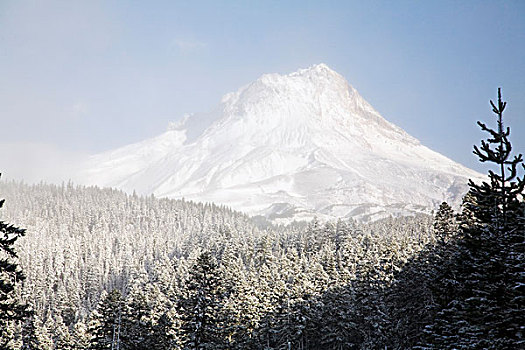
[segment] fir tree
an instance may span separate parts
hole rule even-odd
[[[53,350],[53,341],[48,331],[46,326],[42,323],[38,317],[32,313],[31,315],[27,317],[22,328],[22,345],[21,350]],[[56,346],[57,350],[60,347]]]
[[[477,122],[482,130],[488,132],[490,137],[482,142],[480,147],[474,146],[474,152],[481,161],[491,163],[496,166],[497,171],[489,171],[490,183],[484,182],[480,184],[469,181],[470,189],[468,199],[464,201],[463,213],[460,217],[460,237],[453,264],[448,265],[457,282],[449,292],[451,297],[438,313],[433,325],[428,328],[429,338],[426,343],[429,347],[443,349],[471,348],[476,349],[516,349],[523,345],[524,339],[523,331],[525,312],[523,301],[524,272],[523,267],[523,241],[525,234],[523,216],[523,192],[525,185],[524,178],[518,177],[518,171],[523,162],[521,154],[511,157],[512,146],[509,140],[510,129],[503,126],[503,112],[507,104],[501,100],[501,90],[498,88],[498,103],[490,102],[493,110],[497,117],[497,130],[491,129],[483,123]]]
[[[141,290],[135,285],[128,296],[121,322],[121,340],[124,349],[137,350],[151,348],[153,343],[155,343],[155,339],[152,338],[152,322],[150,317],[151,311],[142,290]]]
[[[74,325],[72,330],[71,332],[73,343],[73,348],[76,350],[88,350],[90,346],[90,341],[89,336],[86,325],[82,322],[79,322]]]
[[[453,210],[447,202],[443,202],[440,206],[435,216],[434,221],[434,232],[437,238],[444,241],[457,232],[457,225],[455,216]]]
[[[221,349],[226,347],[228,342],[223,332],[226,328],[224,317],[224,306],[227,295],[227,291],[225,287],[225,282],[222,277],[218,266],[214,261],[210,253],[206,252],[199,255],[190,272],[190,276],[186,286],[186,295],[180,302],[180,306],[183,322],[182,327],[185,335],[184,348],[193,350],[216,349]]]
[[[102,296],[90,330],[91,336],[91,349],[94,350],[117,349],[122,349],[121,345],[122,323],[122,314],[123,302],[121,294],[119,290],[114,290],[107,294]]]
[[[47,328],[40,320],[37,315],[31,314],[25,321],[22,330],[22,350],[53,350],[53,342]]]
[[[37,326],[35,320],[35,316],[32,315],[31,317],[28,317],[24,323],[22,330],[22,350],[40,350],[41,346],[40,341],[38,335],[38,331]]]
[[[28,316],[27,306],[20,303],[16,295],[16,287],[20,285],[24,280],[25,276],[18,265],[17,258],[17,254],[14,248],[14,245],[18,238],[25,235],[25,230],[6,223],[0,220],[0,348],[8,348],[8,345],[11,341],[9,334],[15,322],[19,322]],[[0,209],[3,205],[6,200],[0,200]]]
[[[355,349],[364,341],[363,336],[361,335],[359,327],[365,319],[359,317],[357,308],[360,306],[355,300],[356,296],[352,288],[339,288],[341,289],[327,291],[323,297],[323,313],[317,323],[317,327],[319,331],[318,339],[313,339],[318,348],[329,349]]]
[[[164,312],[160,317],[157,322],[152,329],[152,340],[150,345],[149,343],[149,349],[156,350],[167,350],[178,349],[176,335],[173,328],[173,322],[168,314]]]
[[[53,338],[56,349],[67,350],[74,350],[73,340],[69,332],[68,327],[64,323],[63,318],[59,315],[55,315],[55,326],[53,332],[54,336]]]

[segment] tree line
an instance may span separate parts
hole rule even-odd
[[[0,183],[0,192],[13,204],[6,208],[7,219],[25,227],[26,231],[1,222],[0,299],[0,347],[5,349],[393,349],[517,349],[524,346],[525,230],[524,179],[518,176],[523,167],[522,155],[512,156],[509,128],[504,127],[503,114],[506,105],[498,90],[498,101],[491,104],[496,117],[496,129],[479,122],[480,128],[490,136],[473,150],[481,161],[494,165],[485,183],[470,183],[470,189],[457,213],[445,202],[433,216],[390,218],[371,223],[358,223],[351,220],[323,223],[314,220],[306,225],[277,226],[256,224],[249,217],[220,206],[123,194],[116,190],[42,184],[30,186],[19,183]]]

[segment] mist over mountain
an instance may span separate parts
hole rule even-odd
[[[186,115],[181,121],[170,124],[166,132],[154,138],[92,156],[83,166],[75,180],[81,183],[112,187],[160,197],[181,198],[227,205],[251,215],[263,215],[276,222],[310,219],[315,216],[323,218],[352,217],[363,220],[375,219],[390,215],[405,215],[417,212],[429,212],[445,200],[456,206],[466,191],[468,178],[481,178],[479,174],[422,145],[419,141],[385,119],[340,75],[322,63],[287,75],[267,74],[234,92],[226,94],[215,109],[208,113]]]

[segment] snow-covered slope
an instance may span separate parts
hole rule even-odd
[[[235,92],[225,95],[217,108],[208,114],[187,115],[179,123],[172,123],[164,134],[142,142],[93,156],[78,177],[81,183],[115,187],[125,190],[165,197],[180,198],[221,203],[254,215],[264,215],[275,221],[321,217],[353,217],[372,219],[391,214],[398,215],[431,210],[444,200],[457,204],[466,190],[467,178],[478,178],[482,176],[429,149],[398,127],[388,122],[349,85],[343,77],[325,65],[321,64],[288,75],[268,74]]]

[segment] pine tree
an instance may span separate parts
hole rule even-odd
[[[224,317],[224,306],[227,295],[227,290],[218,266],[215,262],[210,253],[204,251],[197,259],[190,272],[190,276],[187,282],[186,289],[186,294],[181,300],[179,305],[183,322],[182,327],[185,335],[184,348],[193,350],[210,349],[220,349],[225,348],[228,342],[223,332],[226,328]]]
[[[483,140],[480,147],[474,146],[474,152],[481,161],[494,164],[498,172],[489,171],[490,183],[484,182],[480,184],[469,181],[470,191],[464,202],[463,213],[459,218],[460,236],[452,264],[448,264],[451,274],[455,276],[456,282],[449,291],[448,301],[438,313],[433,325],[428,328],[429,337],[426,342],[427,347],[443,349],[516,349],[524,344],[524,336],[523,332],[525,312],[523,301],[524,276],[523,263],[523,240],[525,236],[523,214],[523,192],[525,185],[524,177],[518,178],[518,169],[523,162],[522,155],[511,157],[512,146],[509,140],[510,129],[503,126],[503,112],[507,104],[501,100],[501,92],[499,88],[497,105],[491,101],[492,108],[497,117],[497,130],[490,129],[484,123],[478,122],[482,130],[491,134],[487,141]]]
[[[144,295],[144,289],[140,290],[137,284],[135,285],[128,296],[122,316],[121,325],[121,341],[124,349],[137,350],[151,348],[151,344],[156,341],[152,338],[152,323],[150,315],[151,311]]]
[[[64,323],[63,318],[59,315],[55,315],[55,326],[53,332],[54,336],[53,338],[56,349],[67,350],[74,350],[73,344],[73,340],[69,332],[68,327]]]
[[[434,221],[434,232],[437,238],[443,241],[447,240],[451,236],[457,234],[457,225],[455,216],[453,210],[447,202],[443,202],[440,206],[435,216]]]
[[[53,350],[53,342],[47,328],[40,320],[37,315],[31,314],[25,321],[22,330],[22,350]]]
[[[322,299],[323,311],[319,320],[317,320],[317,328],[319,331],[318,339],[314,339],[316,347],[326,349],[353,349],[358,347],[364,340],[359,328],[364,321],[364,318],[360,317],[357,307],[362,305],[356,303],[356,293],[353,287],[344,287],[339,289],[327,291]]]
[[[16,287],[20,285],[24,280],[25,276],[18,265],[17,258],[17,254],[14,248],[14,245],[18,238],[25,235],[25,230],[6,223],[0,220],[0,348],[8,348],[8,345],[11,341],[12,336],[10,336],[8,330],[12,328],[15,322],[23,321],[28,315],[27,305],[21,304],[16,295]],[[1,209],[6,200],[0,200],[0,207]]]
[[[524,178],[519,179],[518,174],[519,165],[524,166],[522,153],[511,158],[512,147],[509,139],[510,131],[509,126],[505,129],[503,123],[503,112],[507,104],[501,100],[501,89],[498,89],[498,102],[497,106],[490,100],[493,111],[497,116],[497,130],[490,129],[483,123],[478,121],[478,125],[485,131],[490,134],[490,138],[481,141],[481,147],[474,146],[474,153],[478,156],[480,161],[492,163],[497,166],[499,173],[489,170],[490,184],[483,182],[480,186],[471,180],[469,184],[473,193],[478,201],[477,216],[493,229],[495,234],[509,234],[519,221],[518,212],[523,200],[523,193],[525,186]]]
[[[231,334],[232,344],[231,349],[250,349],[256,347],[255,333],[259,325],[260,319],[263,315],[258,294],[259,285],[255,276],[251,274],[242,278],[238,278],[235,285],[231,296],[226,305],[227,312],[230,320],[229,334]]]
[[[173,328],[173,322],[168,314],[164,312],[160,317],[155,325],[153,325],[152,331],[152,335],[151,339],[153,340],[149,345],[148,349],[157,350],[167,350],[178,349],[176,335]]]
[[[60,345],[54,344],[52,337],[47,327],[34,312],[30,312],[30,314],[25,320],[21,330],[21,337],[22,339],[21,350],[52,350],[53,348],[60,349],[64,349]]]
[[[79,322],[74,325],[72,330],[71,332],[73,344],[73,348],[76,350],[88,350],[90,346],[90,341],[89,336],[86,325],[82,322]]]
[[[407,349],[412,348],[420,342],[428,325],[433,323],[437,312],[449,302],[451,292],[455,287],[457,283],[455,279],[455,261],[454,256],[456,248],[457,225],[453,210],[447,203],[443,202],[434,218],[433,231],[435,238],[431,239],[421,251],[404,265],[402,269],[395,274],[395,282],[388,292],[388,314],[390,318],[388,335],[385,340],[389,348],[398,349]]]
[[[33,314],[30,318],[29,316],[24,323],[22,330],[22,350],[40,350],[41,346],[40,341],[38,335],[38,331],[36,323],[35,317]]]
[[[121,345],[122,323],[122,315],[123,301],[120,291],[115,289],[108,294],[102,295],[101,299],[90,330],[92,336],[91,341],[91,350],[117,349],[122,349]]]

